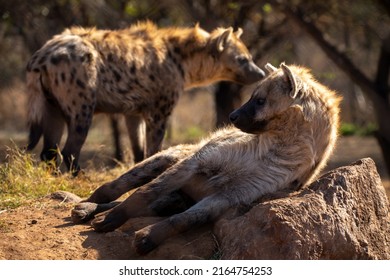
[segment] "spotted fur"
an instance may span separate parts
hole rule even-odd
[[[109,30],[87,29],[76,27],[65,30],[62,34],[55,36],[33,55],[27,65],[27,84],[29,92],[29,114],[30,136],[28,150],[33,149],[43,133],[44,147],[40,157],[46,161],[56,158],[56,151],[66,123],[68,131],[68,137],[62,152],[67,167],[77,172],[80,151],[89,130],[94,112],[99,112],[124,114],[133,140],[142,123],[146,123],[145,142],[132,141],[135,160],[139,161],[155,153],[160,149],[167,121],[179,97],[186,88],[205,85],[222,80],[226,80],[246,84],[252,83],[264,77],[264,72],[253,63],[250,53],[239,38],[243,30],[233,32],[232,28],[219,28],[210,33],[206,32],[197,25],[193,28],[166,28],[160,29],[150,22],[143,22],[122,30]]]

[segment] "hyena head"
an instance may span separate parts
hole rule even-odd
[[[232,32],[234,28],[230,27],[226,29],[218,28],[211,33],[211,40],[213,48],[212,52],[217,53],[218,60],[216,61],[224,68],[221,73],[224,80],[228,80],[242,84],[251,84],[258,81],[264,77],[265,73],[254,63],[251,55],[244,43],[241,41],[240,37],[242,33],[242,29],[240,27],[236,32]]]
[[[268,63],[265,68],[270,73],[266,78],[257,85],[249,101],[231,113],[230,118],[231,122],[238,128],[244,132],[256,134],[260,133],[266,130],[269,122],[291,106],[294,102],[300,89],[299,79],[288,66],[282,63],[279,70]]]

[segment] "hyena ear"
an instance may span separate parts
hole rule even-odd
[[[270,74],[278,70],[278,69],[271,64],[269,63],[268,63],[264,66],[265,68],[268,73],[269,74]]]
[[[234,28],[230,27],[226,29],[222,34],[218,36],[217,41],[217,50],[220,52],[222,52],[225,48],[227,44],[231,38],[231,37],[233,33],[233,29]]]
[[[289,82],[292,88],[289,94],[294,100],[301,89],[302,88],[302,84],[300,80],[291,70],[288,66],[283,63],[280,66],[285,76],[286,82]]]
[[[238,28],[238,29],[235,33],[234,31],[235,36],[239,39],[243,33],[243,29],[242,28]]]
[[[291,97],[295,99],[300,91],[305,89],[306,88],[303,83],[301,79],[295,74],[292,72],[290,68],[283,63],[280,66],[282,69],[286,78],[286,81],[290,83],[292,89],[289,93]],[[304,118],[307,121],[312,121],[315,114],[316,105],[315,105],[311,99],[305,99],[299,101],[299,105],[297,106],[301,106]]]

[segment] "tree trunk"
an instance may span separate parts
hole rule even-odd
[[[240,91],[242,86],[228,82],[220,82],[217,87],[215,91],[215,95],[216,117],[216,127],[221,127],[230,123],[229,116],[232,111],[237,108],[241,105],[241,98]]]
[[[381,148],[382,152],[387,168],[388,173],[390,176],[390,125],[389,121],[390,119],[389,90],[389,86],[388,81],[390,73],[390,34],[386,39],[382,41],[381,49],[378,62],[377,73],[375,83],[377,92],[384,100],[383,104],[378,104],[375,106],[377,117],[381,121],[376,137]]]

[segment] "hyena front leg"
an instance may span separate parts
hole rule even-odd
[[[117,203],[110,203],[128,191],[141,186],[151,181],[162,173],[167,169],[186,157],[193,152],[195,145],[179,145],[167,149],[151,157],[136,165],[130,170],[116,179],[101,186],[87,199],[75,206],[71,213],[73,221],[76,223],[84,222],[94,217],[98,213],[102,212],[117,205]]]
[[[194,170],[193,161],[190,159],[185,160],[171,167],[154,180],[139,188],[123,202],[112,209],[105,215],[98,216],[91,222],[96,231],[103,232],[113,231],[127,221],[130,217],[147,216],[154,216],[158,215],[155,210],[155,203],[160,197],[168,195],[186,185],[196,173]]]
[[[231,207],[231,203],[225,195],[215,194],[205,198],[184,212],[174,215],[162,221],[144,228],[135,233],[134,246],[136,250],[139,254],[146,254],[161,244],[167,239],[175,235],[188,230],[193,227],[201,225],[218,217],[224,212]]]
[[[145,137],[146,143],[145,156],[146,158],[152,155],[157,152],[161,149],[162,144],[165,134],[166,126],[169,114],[165,116],[160,115],[156,115],[152,118],[147,119],[146,122],[146,130]]]
[[[109,117],[111,128],[112,129],[113,139],[115,151],[115,159],[121,162],[124,160],[124,156],[122,147],[121,142],[120,132],[119,123],[119,115],[115,114],[111,114]]]

